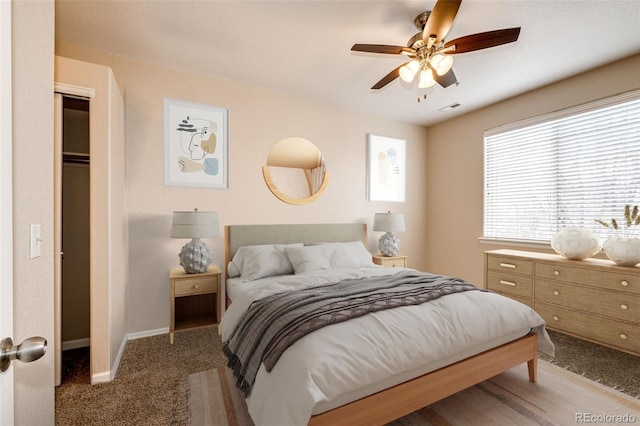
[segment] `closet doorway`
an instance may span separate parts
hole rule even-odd
[[[56,167],[59,171],[56,181],[57,215],[56,224],[59,240],[56,244],[60,251],[57,257],[59,284],[56,289],[57,306],[56,319],[56,329],[59,334],[58,344],[56,348],[56,386],[66,379],[64,374],[73,374],[76,381],[78,374],[86,375],[86,380],[90,381],[89,363],[90,347],[90,184],[89,99],[65,95],[56,93],[55,97],[57,116],[60,126],[58,135],[61,139],[56,148],[58,158]],[[72,371],[61,367],[66,364],[87,367]]]

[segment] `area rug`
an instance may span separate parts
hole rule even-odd
[[[390,424],[394,426],[452,425],[566,425],[579,423],[624,424],[640,422],[640,400],[622,393],[543,361],[538,360],[538,383],[528,382],[526,363],[493,378],[408,415]],[[248,414],[243,397],[235,387],[231,371],[225,367],[189,375],[188,379],[189,389],[189,420],[191,426],[223,426],[230,425],[249,426],[253,424]]]

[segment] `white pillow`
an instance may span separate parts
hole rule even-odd
[[[327,245],[314,245],[316,246],[293,247],[286,247],[285,250],[293,267],[295,274],[299,274],[312,271],[331,269],[330,256],[331,248]]]
[[[316,245],[300,247],[286,247],[285,250],[296,274],[312,271],[341,268],[375,267],[371,255],[366,249],[361,241],[355,241],[343,243],[325,243]]]
[[[284,249],[288,246],[298,246],[302,247],[302,242],[288,245],[277,244],[245,246],[239,247],[228,266],[228,271],[229,277],[234,277],[241,276],[243,282],[253,281],[257,279],[275,275],[292,274],[294,270]]]
[[[352,241],[354,242],[328,243],[329,244],[336,245],[336,251],[333,256],[332,265],[336,268],[346,268],[369,267],[377,266],[373,262],[371,253],[366,249],[362,241]]]

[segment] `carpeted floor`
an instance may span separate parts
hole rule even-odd
[[[117,375],[112,382],[91,386],[89,382],[88,350],[66,351],[63,357],[63,384],[56,389],[56,425],[188,425],[187,395],[189,374],[224,366],[225,360],[221,350],[221,343],[214,326],[176,333],[174,345],[170,345],[168,334],[128,341]],[[550,359],[545,356],[541,358],[640,399],[640,358],[559,334],[551,332],[551,337],[556,345],[556,359]]]
[[[91,386],[89,380],[89,363],[87,350],[66,351],[63,357],[63,371],[62,384],[56,390],[56,425],[154,425],[188,425],[187,394],[188,390],[187,379],[189,374],[226,365],[216,326],[175,333],[175,343],[171,346],[168,334],[128,341],[116,377],[110,382]]]
[[[556,357],[552,358],[544,354],[539,354],[539,358],[603,384],[640,399],[640,357],[595,344],[560,333],[549,331],[550,336],[556,347]]]
[[[640,416],[640,400],[636,399],[539,359],[538,366],[538,383],[529,383],[526,365],[520,365],[483,382],[422,408],[391,422],[386,426],[403,426],[502,425],[535,426],[566,425],[585,422],[585,413],[608,413],[613,423],[613,415],[626,416],[628,423],[635,423]],[[189,404],[191,426],[254,426],[241,391],[235,387],[235,380],[230,369],[223,367],[189,375]],[[378,399],[377,403],[386,411],[390,409],[383,400]]]

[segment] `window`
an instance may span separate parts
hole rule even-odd
[[[484,235],[485,239],[518,240],[534,242],[548,242],[555,233],[566,226],[581,226],[603,236],[608,234],[595,220],[621,219],[625,204],[640,204],[640,90],[491,130],[485,133],[485,154]]]

